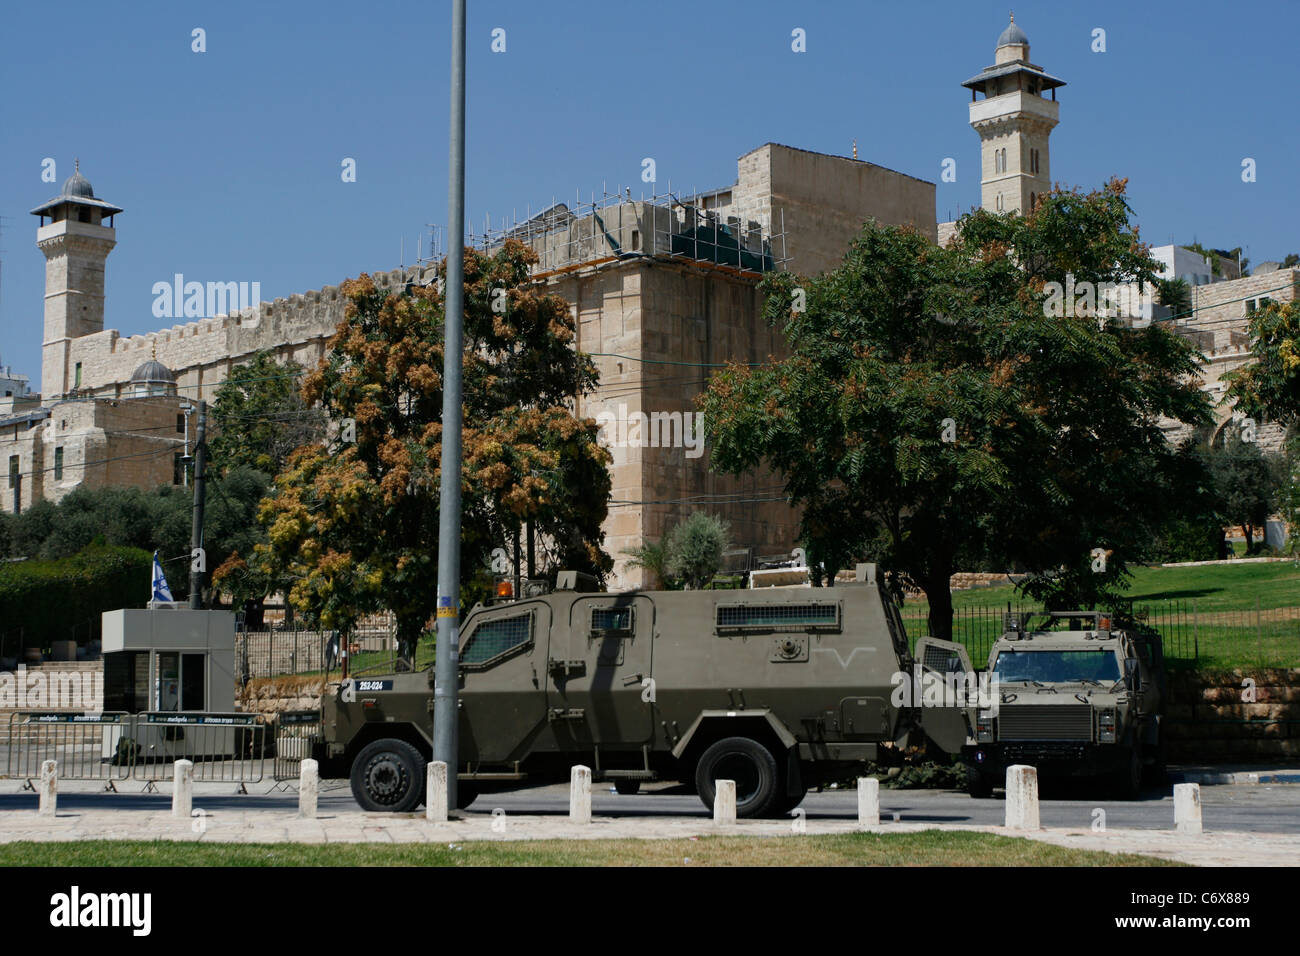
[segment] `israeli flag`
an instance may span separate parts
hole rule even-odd
[[[158,557],[158,553],[156,550],[153,555],[152,600],[158,602],[173,602],[173,598]]]

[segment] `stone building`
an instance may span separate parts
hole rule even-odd
[[[935,240],[935,184],[865,162],[768,143],[739,158],[735,183],[691,197],[660,197],[639,201],[614,196],[573,210],[558,206],[508,230],[540,254],[534,277],[570,302],[579,328],[577,346],[595,356],[601,386],[580,404],[579,413],[598,419],[613,456],[613,499],[605,528],[618,586],[641,585],[643,573],[626,568],[625,550],[662,536],[670,526],[695,510],[708,510],[731,521],[734,543],[762,554],[788,551],[797,544],[797,518],[773,476],[758,473],[736,478],[712,473],[694,403],[712,373],[727,362],[757,363],[783,352],[783,339],[763,320],[757,287],[763,273],[780,265],[809,275],[833,267],[867,219],[912,227]],[[123,209],[98,199],[78,168],[58,196],[32,211],[42,218],[37,241],[48,260],[42,394],[0,422],[0,455],[9,462],[11,481],[4,507],[12,512],[42,498],[57,499],[79,485],[130,484],[148,486],[184,479],[178,458],[186,449],[184,405],[191,399],[210,399],[232,369],[263,349],[313,367],[343,315],[344,298],[336,285],[131,337],[103,327],[104,264],[117,239],[112,219]],[[432,269],[416,268],[378,274],[376,282],[390,288],[432,280]]]

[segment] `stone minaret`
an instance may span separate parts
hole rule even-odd
[[[78,370],[70,362],[70,347],[72,339],[104,330],[105,262],[115,243],[114,215],[123,209],[95,198],[91,184],[80,174],[78,161],[76,172],[64,182],[61,194],[31,211],[40,218],[36,243],[47,258],[41,391],[44,402],[61,397],[80,386]]]
[[[1059,105],[1055,100],[1055,90],[1065,82],[1044,72],[1040,67],[1029,62],[1029,39],[1013,18],[998,40],[994,64],[961,85],[971,89],[970,122],[982,139],[981,206],[988,211],[1028,213],[1037,197],[1051,189],[1048,137],[1059,121]]]

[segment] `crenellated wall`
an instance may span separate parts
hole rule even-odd
[[[282,359],[292,359],[310,367],[324,354],[326,343],[342,319],[345,300],[338,286],[327,287],[263,303],[239,313],[200,319],[145,334],[125,337],[111,329],[72,340],[70,363],[81,363],[81,395],[115,398],[130,396],[130,377],[137,367],[154,356],[176,374],[181,396],[211,400],[214,391],[234,367],[249,360],[257,351],[270,350]],[[389,288],[431,276],[431,269],[410,268],[372,274],[377,286]]]

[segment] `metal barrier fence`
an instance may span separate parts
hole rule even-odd
[[[276,724],[275,751],[272,777],[277,782],[299,778],[302,760],[310,757],[315,743],[321,739],[322,730],[321,711],[308,711],[286,712],[279,714]]]
[[[32,780],[39,777],[42,762],[55,759],[60,780],[103,780],[111,790],[114,783],[130,779],[146,783],[146,790],[173,778],[175,760],[191,760],[195,782],[236,783],[240,790],[264,780],[266,760],[274,758],[273,734],[303,741],[290,747],[295,774],[320,732],[319,713],[313,725],[294,714],[284,730],[263,721],[259,715],[243,713],[185,713],[167,712],[83,714],[35,712],[16,712],[9,716],[4,777]]]
[[[1234,667],[1248,665],[1271,667],[1292,667],[1300,665],[1300,607],[1261,609],[1258,600],[1255,608],[1227,610],[1199,609],[1194,599],[1132,605],[1132,612],[1137,619],[1155,628],[1161,634],[1165,657],[1172,661],[1196,662],[1203,667]],[[953,609],[952,640],[966,647],[974,668],[984,669],[992,645],[1003,632],[1006,607],[975,606]],[[930,634],[926,614],[905,609],[902,615],[910,646],[914,651],[917,638]],[[1013,613],[1041,613],[1041,606],[1013,606]]]
[[[133,726],[133,717],[124,713],[109,713],[90,715],[62,713],[20,712],[11,714],[8,722],[6,768],[6,776],[30,780],[40,776],[41,764],[46,760],[57,760],[60,778],[71,780],[99,780],[109,783],[128,779],[132,766],[122,753],[123,741],[129,739]]]
[[[137,780],[152,782],[171,780],[174,772],[174,761],[182,759],[192,761],[195,782],[259,783],[264,777],[267,725],[254,714],[193,714],[169,712],[148,712],[134,715],[134,747],[132,776]]]

